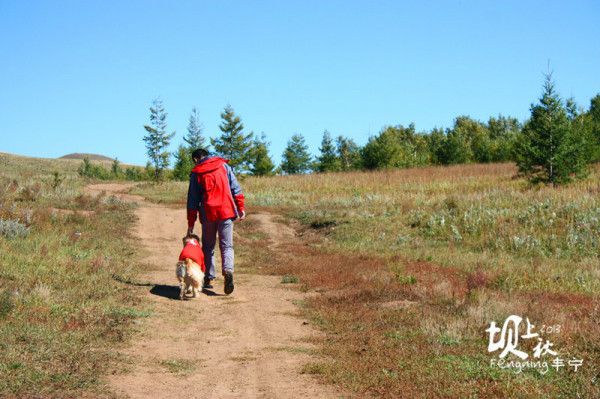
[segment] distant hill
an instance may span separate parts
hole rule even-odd
[[[84,158],[88,158],[89,160],[104,161],[113,161],[113,158],[112,158],[97,154],[79,153],[72,153],[60,157],[59,159],[79,159],[83,160]]]

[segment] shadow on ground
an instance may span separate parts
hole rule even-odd
[[[179,296],[180,290],[179,286],[167,285],[162,285],[156,284],[158,285],[154,285],[150,291],[151,294],[163,297],[170,299],[175,299],[179,300]]]
[[[163,285],[155,284],[150,291],[151,294],[174,300],[179,300],[180,289],[179,286],[167,285]],[[207,296],[224,296],[223,294],[215,293],[214,291],[203,289],[202,293]]]

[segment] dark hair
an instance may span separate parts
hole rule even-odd
[[[192,158],[195,159],[201,159],[209,155],[209,152],[204,148],[198,148],[192,152]]]
[[[199,243],[201,242],[200,237],[198,235],[194,234],[189,234],[182,238],[183,244],[184,245],[186,244],[186,240],[190,239],[194,239]]]

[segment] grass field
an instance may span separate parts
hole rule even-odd
[[[132,320],[147,314],[137,307],[138,300],[125,285],[116,281],[115,277],[126,280],[136,276],[136,266],[130,260],[134,250],[129,239],[129,225],[134,221],[133,208],[113,197],[102,196],[93,198],[83,193],[84,182],[75,172],[82,161],[36,159],[0,154],[0,397],[110,397],[102,382],[104,375],[116,367],[116,348],[123,343],[132,331]]]
[[[298,305],[326,335],[316,341],[324,360],[307,364],[301,371],[345,387],[358,396],[412,397],[547,398],[600,398],[600,171],[597,167],[588,179],[563,187],[533,187],[514,177],[516,171],[510,163],[348,173],[242,179],[250,213],[261,210],[277,214],[298,231],[298,240],[277,251],[252,218],[236,225],[240,270],[281,275],[283,284],[296,284],[302,289],[321,293]],[[132,207],[112,197],[93,198],[83,193],[85,181],[76,174],[81,161],[32,159],[0,154],[0,397],[110,397],[102,383],[103,375],[122,365],[115,354],[133,330],[133,321],[150,313],[121,281],[135,280],[137,270],[128,229],[134,219]],[[531,369],[519,374],[489,366],[494,354],[488,354],[486,329],[491,321],[501,324],[511,313],[527,317],[538,327],[561,325],[560,332],[547,336],[563,358],[581,358],[585,363],[576,373],[568,368],[543,374]],[[160,184],[140,183],[131,190],[151,201],[185,207],[186,183],[165,182]],[[179,373],[183,366],[164,363],[165,368]],[[531,353],[534,342],[521,347]]]
[[[566,187],[533,187],[515,176],[515,168],[509,164],[493,164],[383,171],[243,179],[250,214],[255,209],[268,210],[299,222],[302,241],[287,248],[287,254],[273,253],[252,221],[237,226],[243,238],[237,247],[259,270],[298,279],[304,288],[323,293],[301,306],[328,335],[320,344],[327,361],[307,365],[304,371],[345,386],[355,392],[387,396],[420,397],[563,397],[600,397],[600,259],[600,171],[596,167],[589,178]],[[491,367],[485,330],[493,320],[500,325],[511,313],[527,317],[536,325],[561,325],[560,333],[548,337],[564,357],[585,359],[579,371],[552,369],[545,375],[530,369],[520,374]],[[160,186],[142,185],[133,191],[154,201],[184,205],[186,183],[167,183]]]

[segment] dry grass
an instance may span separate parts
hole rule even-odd
[[[0,219],[19,222],[28,229],[26,235],[0,234],[0,397],[111,397],[103,383],[103,376],[116,364],[115,346],[122,344],[132,330],[132,320],[148,314],[135,308],[138,298],[128,289],[113,278],[117,274],[123,281],[134,278],[138,269],[128,261],[132,251],[128,228],[134,217],[131,207],[113,198],[93,198],[80,193],[85,182],[75,175],[78,164],[71,161],[40,160],[0,155]],[[65,178],[56,185],[53,171]],[[81,211],[93,211],[93,217],[85,217]],[[72,210],[77,212],[54,212],[55,208]]]

